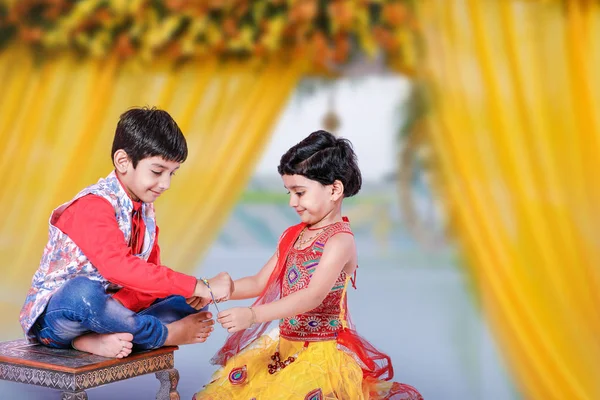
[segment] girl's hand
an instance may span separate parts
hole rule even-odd
[[[246,329],[250,327],[255,323],[253,310],[247,307],[237,307],[219,312],[217,320],[229,333],[232,333]]]

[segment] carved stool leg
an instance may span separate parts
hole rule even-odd
[[[157,400],[180,400],[179,394],[177,391],[177,387],[179,379],[179,373],[177,369],[170,369],[162,371],[156,372],[156,376],[160,383],[160,387],[156,397]]]
[[[87,393],[84,391],[79,391],[77,392],[63,392],[61,398],[61,400],[88,400]]]

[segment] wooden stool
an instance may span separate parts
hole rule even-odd
[[[150,351],[136,352],[123,359],[111,359],[82,352],[72,349],[56,349],[37,344],[29,344],[24,339],[0,343],[0,379],[42,386],[62,390],[62,400],[88,400],[86,389],[154,372],[161,383],[156,400],[180,400],[177,388],[179,373],[174,367],[174,352],[178,347],[164,347]]]

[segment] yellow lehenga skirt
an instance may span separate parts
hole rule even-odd
[[[351,400],[374,399],[386,399],[397,383],[368,378],[363,378],[363,372],[360,366],[350,354],[338,349],[336,340],[310,342],[307,347],[303,341],[292,341],[279,337],[277,327],[272,333],[262,336],[253,344],[229,360],[224,367],[215,372],[210,383],[194,396],[194,400],[229,400],[234,399],[253,400],[302,399],[340,399]],[[294,361],[273,373],[268,372],[278,359],[284,362],[293,356]],[[393,397],[400,399],[411,399],[412,395]],[[279,357],[274,357],[277,351]]]

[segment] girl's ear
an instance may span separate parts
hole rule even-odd
[[[115,168],[119,173],[124,174],[127,172],[130,162],[131,162],[129,157],[126,152],[122,149],[118,149],[114,154],[113,158],[113,162],[115,166]]]
[[[333,184],[331,185],[332,189],[331,199],[332,201],[336,201],[342,197],[344,193],[344,187],[343,183],[339,180],[335,180]]]

